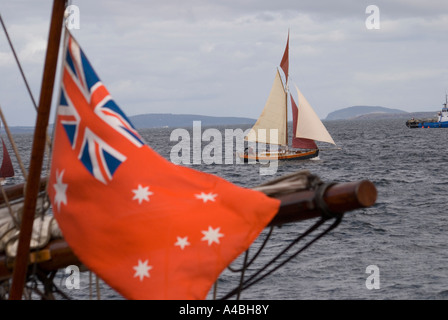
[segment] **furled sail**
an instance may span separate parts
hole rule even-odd
[[[298,96],[298,119],[296,129],[296,137],[304,138],[335,144],[331,136],[315,112],[304,96],[300,91],[296,85],[295,86]]]
[[[282,82],[279,71],[277,70],[276,76],[269,96],[264,108],[260,116],[245,140],[249,141],[272,144],[286,145],[287,141],[287,107],[287,95]],[[277,129],[277,134],[271,134],[271,129]],[[259,129],[265,129],[262,131]]]

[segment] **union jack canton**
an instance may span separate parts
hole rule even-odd
[[[58,116],[63,126],[74,151],[78,153],[78,158],[89,172],[98,180],[105,184],[113,178],[114,173],[121,163],[127,159],[126,155],[110,145],[97,136],[82,117],[82,108],[90,108],[97,119],[94,121],[104,121],[134,145],[140,147],[144,144],[143,140],[127,117],[113,100],[108,91],[96,74],[85,55],[75,40],[70,36],[68,40],[66,55],[63,67],[64,74],[61,89]],[[70,78],[65,79],[66,75]]]

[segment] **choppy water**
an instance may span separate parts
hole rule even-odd
[[[324,145],[318,159],[282,162],[275,176],[260,176],[259,165],[203,165],[194,165],[193,168],[218,175],[238,185],[251,187],[279,176],[300,170],[308,170],[328,182],[346,182],[367,179],[374,183],[378,191],[378,198],[374,207],[346,213],[342,222],[338,227],[275,273],[242,293],[241,299],[295,300],[300,299],[448,299],[448,214],[447,210],[448,176],[447,163],[448,149],[445,144],[448,133],[447,129],[408,129],[402,120],[361,120],[357,121],[332,121],[324,123],[340,149],[324,149],[331,146]],[[306,221],[276,228],[261,260],[266,260],[280,250],[315,221]],[[175,143],[169,141],[171,129],[149,129],[140,131],[148,144],[168,159],[171,148]],[[218,297],[237,285],[237,277],[225,271],[218,285]],[[379,271],[379,289],[368,289],[366,268],[372,265],[377,266]],[[67,291],[75,299],[89,299],[88,275],[82,275],[81,290]],[[101,299],[122,299],[101,282]],[[30,142],[24,135],[20,144],[23,154],[27,153],[25,144]],[[63,272],[60,280],[62,285]],[[93,287],[94,299],[96,294]]]

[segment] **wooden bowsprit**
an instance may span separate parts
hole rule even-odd
[[[318,177],[298,172],[299,179],[307,178],[306,185],[313,185],[312,190],[289,191],[284,189],[274,196],[282,201],[279,210],[268,226],[271,228],[264,241],[253,256],[249,259],[249,249],[245,254],[242,265],[239,269],[228,266],[229,271],[241,274],[239,285],[219,299],[228,299],[234,296],[239,299],[241,292],[245,290],[267,277],[290,261],[314,243],[339,225],[345,212],[374,206],[377,196],[377,191],[373,183],[367,180],[345,183],[322,183]],[[293,240],[282,250],[256,271],[247,276],[247,270],[254,262],[264,248],[270,238],[274,227],[288,223],[297,222],[315,218],[321,218]],[[293,247],[316,231],[329,221],[331,225],[322,231],[304,245],[291,253]],[[212,297],[217,298],[217,283]],[[281,177],[280,184],[284,184]]]

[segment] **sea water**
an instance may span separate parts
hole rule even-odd
[[[260,175],[258,164],[208,164],[190,165],[195,169],[220,176],[240,186],[252,187],[278,177],[297,171],[306,170],[320,177],[323,181],[340,183],[367,179],[374,183],[378,192],[377,201],[373,207],[347,212],[337,227],[274,273],[241,293],[240,299],[282,300],[373,299],[421,299],[448,299],[448,214],[447,210],[448,176],[447,164],[448,150],[447,144],[448,129],[410,129],[405,126],[405,120],[389,119],[385,120],[341,120],[323,122],[338,146],[320,144],[321,152],[317,159],[280,162],[275,175]],[[259,260],[248,272],[262,265],[312,225],[316,221],[308,220],[275,228]],[[82,273],[79,289],[67,290],[65,283],[67,277],[62,269],[55,282],[66,294],[75,299],[123,299],[120,295],[109,288],[102,280],[98,280],[99,292],[94,282],[90,284],[88,273]],[[175,143],[170,140],[171,128],[139,130],[146,142],[169,161],[171,149]],[[217,290],[218,298],[237,286],[239,277],[226,270],[219,279]],[[17,141],[21,154],[26,156],[30,151],[31,136],[19,134]],[[229,126],[217,128],[222,131],[226,128],[249,128],[249,126]],[[267,231],[254,243],[255,248],[261,242]],[[214,298],[211,291],[207,299]]]

